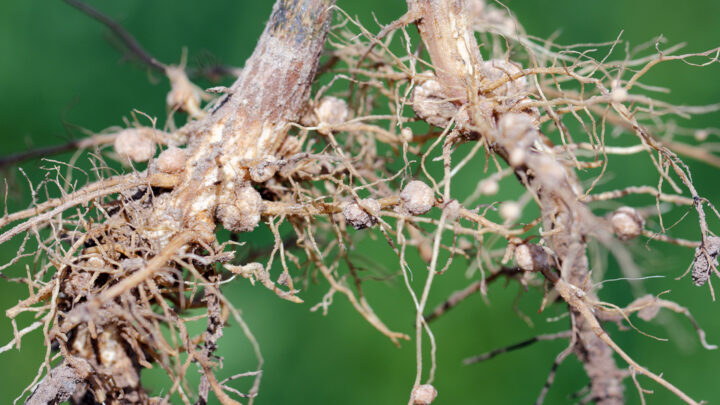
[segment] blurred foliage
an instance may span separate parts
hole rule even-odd
[[[164,100],[168,87],[165,78],[124,60],[113,47],[114,39],[98,24],[58,0],[0,1],[0,141],[3,156],[34,147],[59,144],[123,122],[134,108],[161,119],[165,116]],[[414,343],[408,342],[399,349],[365,323],[344,299],[338,296],[325,317],[308,309],[326,293],[326,285],[315,286],[301,295],[307,304],[297,305],[282,301],[265,289],[241,280],[226,285],[224,292],[241,311],[260,343],[266,360],[259,404],[303,403],[352,404],[405,402],[414,377]],[[502,404],[531,403],[540,391],[555,356],[565,346],[565,342],[545,342],[468,367],[461,364],[463,358],[526,339],[537,334],[565,329],[566,319],[548,322],[561,308],[551,308],[537,315],[541,294],[535,291],[521,296],[516,305],[535,322],[532,329],[512,311],[520,288],[516,283],[491,285],[486,302],[478,294],[433,324],[438,344],[438,404]],[[611,0],[600,2],[567,0],[515,1],[506,2],[532,36],[546,37],[558,32],[555,42],[563,44],[613,41],[623,29],[623,38],[636,45],[662,34],[672,43],[688,42],[688,51],[696,52],[720,45],[719,0],[698,0],[684,4],[668,0]],[[190,66],[220,62],[239,67],[251,52],[272,6],[272,1],[131,0],[120,2],[90,2],[121,21],[154,56],[166,63],[179,63],[183,47],[188,48]],[[720,353],[703,351],[687,319],[667,314],[651,325],[638,320],[638,326],[651,334],[670,338],[669,342],[656,341],[633,331],[610,330],[615,338],[638,362],[658,372],[696,399],[720,401],[720,391],[715,387]],[[719,304],[712,302],[708,288],[694,289],[689,278],[675,281],[691,261],[692,251],[641,240],[631,247],[644,274],[666,276],[646,281],[647,291],[656,294],[669,289],[668,297],[688,307],[708,333],[710,343],[720,343]],[[645,79],[653,84],[670,87],[673,93],[661,97],[678,104],[699,105],[720,102],[720,64],[700,69],[677,63],[663,65]],[[10,403],[34,377],[45,353],[40,332],[24,337],[22,348],[0,355],[0,403]],[[414,316],[411,300],[399,279],[376,283],[367,292],[375,310],[393,328],[411,333]],[[406,9],[402,0],[338,0],[338,5],[357,17],[372,31],[400,16]],[[255,360],[239,326],[231,324],[220,343],[225,376],[253,369]],[[369,234],[355,249],[354,256],[363,267],[377,276],[395,272],[397,261],[382,237]],[[561,366],[546,404],[573,402],[568,395],[583,388],[588,381],[576,359],[571,358]],[[615,162],[610,185],[655,182],[657,174],[645,157],[634,157]],[[436,280],[429,309],[468,283],[465,273],[467,262],[459,258],[445,275]],[[720,203],[716,169],[689,160],[699,192],[713,202]],[[27,184],[16,167],[2,174],[11,185],[6,207],[11,211],[29,205]],[[603,299],[623,306],[632,299],[627,282],[606,283],[600,294]],[[25,287],[1,281],[0,308],[3,312],[27,294]],[[483,161],[466,168],[455,189],[472,189],[482,174]],[[697,238],[697,226],[693,212],[671,231],[678,236]],[[720,127],[720,114],[715,113],[682,122],[683,126]],[[641,378],[646,388],[655,390],[650,403],[674,403],[678,400],[662,389]],[[145,371],[149,386],[161,393],[161,369]],[[33,182],[44,177],[38,161],[22,165]],[[9,320],[0,318],[0,345],[13,338]],[[270,244],[269,233],[254,234],[249,245],[261,248]],[[0,261],[4,263],[14,256],[16,244],[1,246]],[[611,258],[606,278],[622,276]],[[628,403],[639,403],[634,386],[627,386]],[[508,198],[517,187],[504,186],[497,199]],[[22,275],[25,269],[16,267],[4,272],[9,276]],[[423,277],[420,266],[415,266],[415,277]],[[718,220],[710,221],[717,232]],[[226,84],[204,82],[203,86]]]

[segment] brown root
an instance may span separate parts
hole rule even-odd
[[[164,132],[135,122],[70,145],[77,149],[96,149],[91,158],[98,179],[78,188],[71,177],[79,170],[70,162],[65,176],[57,165],[41,184],[31,185],[33,206],[0,217],[0,243],[22,238],[16,259],[0,267],[4,275],[33,261],[15,280],[28,286],[29,296],[5,312],[14,325],[14,338],[1,352],[20,346],[23,336],[42,328],[46,346],[44,366],[26,403],[55,403],[68,400],[157,405],[178,398],[185,404],[207,404],[213,394],[222,405],[252,402],[259,392],[263,361],[257,340],[222,291],[222,285],[237,279],[261,286],[280,298],[300,305],[310,284],[324,283],[327,292],[312,309],[327,313],[336,296],[346,300],[363,320],[396,345],[412,337],[388,323],[365,291],[372,282],[401,278],[412,302],[416,363],[408,404],[428,404],[436,400],[437,344],[430,323],[478,291],[487,301],[487,286],[501,279],[545,292],[539,311],[560,301],[570,326],[466,360],[473,363],[544,340],[569,339],[569,346],[557,355],[536,403],[543,403],[561,363],[573,353],[582,363],[590,382],[585,400],[605,405],[622,404],[630,376],[644,399],[638,376],[644,375],[690,404],[698,403],[670,382],[638,364],[613,341],[602,323],[631,324],[631,313],[650,322],[662,308],[687,316],[706,349],[715,349],[685,306],[643,292],[625,308],[600,300],[591,276],[588,251],[595,243],[615,256],[632,278],[642,278],[625,246],[643,237],[697,249],[691,266],[693,282],[701,286],[717,274],[718,238],[710,233],[704,207],[720,215],[695,189],[690,173],[678,154],[717,165],[717,156],[663,137],[662,114],[685,116],[713,109],[675,106],[637,93],[648,70],[666,60],[716,62],[719,50],[676,56],[670,50],[646,57],[629,54],[622,62],[602,60],[529,37],[508,13],[482,1],[408,0],[408,12],[375,35],[328,0],[278,0],[255,50],[231,86],[200,91],[183,65],[169,66],[154,59],[117,22],[76,0],[65,0],[111,29],[138,60],[168,77],[171,88],[166,100],[170,119]],[[599,191],[611,157],[644,154],[657,172],[659,183]],[[240,326],[257,356],[257,368],[223,379],[218,350],[229,319]],[[675,205],[692,209],[699,216],[697,242],[669,235],[662,216]],[[468,276],[476,278],[428,313],[434,285],[464,260]],[[373,255],[359,250],[364,238],[377,238],[397,255],[396,268],[378,264]],[[143,369],[159,366],[169,377],[162,397],[152,397],[141,382]],[[485,172],[469,174],[478,185],[472,190],[458,190],[456,178],[485,154]],[[634,144],[611,145],[605,126],[630,131]],[[260,227],[272,233],[272,242],[255,251],[250,245]],[[655,206],[630,208],[623,199],[629,196],[654,198]],[[509,184],[513,175],[522,188],[512,200],[498,192]],[[327,84],[310,95],[317,71],[330,76]],[[115,159],[131,174],[112,174],[104,159]],[[198,387],[190,387],[187,376],[192,366],[202,375]],[[424,44],[413,44],[407,29],[414,22]],[[228,384],[242,377],[253,378],[244,391]],[[35,313],[35,323],[18,328],[22,314]],[[175,129],[176,112],[187,113],[187,124]],[[478,31],[487,42],[485,60],[475,37]],[[37,155],[31,153],[0,160],[0,165]],[[328,37],[334,11],[342,21]],[[193,325],[199,323],[205,331],[192,335]],[[619,41],[605,45],[609,56]],[[593,176],[582,182],[580,169]],[[101,154],[110,143],[115,152]],[[317,67],[324,51],[328,61]],[[400,37],[400,53],[392,40]]]

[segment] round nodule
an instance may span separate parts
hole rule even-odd
[[[378,223],[376,215],[379,213],[381,207],[379,202],[374,199],[368,198],[360,201],[360,203],[350,203],[343,209],[342,213],[347,222],[355,229],[359,230],[371,227]]]
[[[252,231],[259,223],[261,218],[262,202],[262,198],[258,191],[252,187],[246,186],[237,190],[234,196],[235,198],[232,203],[227,203],[219,204],[216,209],[216,216],[227,230],[235,233]]]
[[[528,272],[541,271],[549,266],[549,259],[547,254],[543,247],[537,244],[525,243],[516,247],[514,253],[516,264],[522,270]]]
[[[159,154],[157,161],[157,167],[160,172],[167,173],[177,173],[184,170],[187,157],[185,150],[175,147],[170,147]]]
[[[318,132],[325,135],[329,133],[327,126],[336,126],[345,122],[349,115],[349,110],[346,101],[337,97],[327,96],[322,99],[316,110],[317,118],[319,122],[319,127]]]
[[[412,403],[414,405],[430,405],[434,401],[437,396],[437,391],[433,385],[429,384],[424,384],[418,386],[414,388],[411,395]]]
[[[632,207],[624,206],[614,211],[611,215],[610,220],[613,230],[617,237],[621,240],[629,240],[635,238],[641,234],[645,224],[644,218]]]
[[[403,209],[408,213],[412,215],[422,215],[428,212],[434,206],[435,200],[434,192],[428,185],[421,181],[413,180],[407,184],[400,194]]]
[[[116,153],[125,159],[129,159],[135,162],[145,162],[149,160],[155,155],[156,149],[156,144],[142,129],[136,128],[131,128],[124,130],[117,134],[114,143],[114,148]]]

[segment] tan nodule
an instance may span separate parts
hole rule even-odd
[[[433,190],[425,183],[417,180],[413,180],[406,185],[400,194],[400,198],[402,202],[401,208],[412,215],[422,215],[428,212],[434,206],[435,198]]]
[[[623,206],[614,211],[611,215],[610,220],[614,232],[619,239],[624,241],[636,238],[642,233],[645,222],[644,218],[633,207]]]
[[[433,385],[429,384],[424,384],[418,386],[413,389],[411,396],[411,401],[413,405],[429,405],[436,399],[437,395],[437,390]]]

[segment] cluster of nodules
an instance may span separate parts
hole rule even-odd
[[[64,334],[63,341],[67,348],[65,353],[66,363],[71,364],[77,379],[83,383],[75,389],[77,403],[86,403],[79,400],[88,388],[97,402],[104,403],[116,403],[117,398],[124,398],[123,403],[131,404],[142,403],[145,398],[143,392],[138,389],[140,385],[140,372],[137,360],[147,361],[143,354],[146,349],[144,339],[137,338],[141,332],[144,336],[148,331],[135,329],[129,319],[139,315],[137,302],[126,302],[126,306],[121,306],[115,302],[105,303],[102,308],[91,314],[87,310],[86,303],[92,296],[96,296],[108,281],[108,273],[115,263],[119,263],[119,269],[127,272],[143,267],[143,260],[139,258],[130,258],[111,260],[93,252],[84,260],[70,265],[62,278],[56,304],[61,315],[57,328]],[[172,272],[164,272],[157,282],[163,284],[166,277],[173,278]],[[92,320],[92,326],[77,320],[86,320],[89,315]],[[58,332],[52,331],[49,336],[58,336]]]
[[[454,124],[455,129],[469,137],[483,136],[498,150],[502,152],[509,165],[514,169],[532,167],[532,177],[543,177],[546,188],[564,187],[563,183],[566,179],[566,169],[542,142],[540,130],[540,113],[532,98],[531,89],[520,65],[511,61],[499,59],[478,62],[477,71],[477,96],[470,100],[463,94],[452,88],[452,84],[444,85],[439,81],[441,77],[428,79],[415,88],[413,95],[413,109],[418,117],[437,127],[447,128]],[[487,190],[483,194],[493,194],[495,184],[489,182],[483,185]]]
[[[95,325],[92,331],[84,324],[72,331],[72,344],[69,349],[73,365],[81,365],[75,369],[80,372],[85,369],[85,377],[95,376],[86,380],[90,383],[90,391],[95,400],[101,403],[118,403],[116,398],[122,398],[122,403],[133,404],[145,403],[148,399],[140,387],[140,368],[137,362],[136,356],[145,357],[137,351],[145,349],[141,340],[133,340],[132,335],[139,333],[121,321],[118,325],[101,321],[99,325]],[[112,380],[112,384],[106,383]]]
[[[619,240],[625,241],[633,239],[642,234],[645,225],[645,221],[642,215],[634,208],[627,206],[622,206],[609,214],[608,219],[613,232]],[[515,247],[514,254],[516,263],[519,269],[526,272],[537,271],[542,271],[549,268],[550,263],[548,254],[542,246],[530,243],[524,243]],[[720,251],[720,238],[710,237],[709,250],[714,254],[711,254],[717,264],[717,256]],[[696,267],[705,268],[709,269],[708,263],[702,254],[696,252]],[[695,280],[695,271],[693,275]]]
[[[261,195],[256,189],[249,185],[242,185],[244,186],[229,189],[221,194],[221,198],[215,210],[215,215],[227,230],[236,233],[252,231],[260,222],[263,205],[263,200]]]
[[[421,181],[417,180],[413,180],[408,183],[400,193],[399,200],[396,210],[400,213],[408,215],[417,216],[427,213],[435,204],[435,198],[434,191],[428,185]],[[368,228],[377,224],[378,220],[378,216],[382,207],[378,200],[371,198],[367,198],[347,204],[344,208],[342,212],[345,219],[351,226],[357,230]]]
[[[521,115],[528,114],[529,118],[536,119],[539,115],[536,109],[529,105],[524,106],[532,101],[528,96],[528,84],[525,76],[519,75],[522,71],[519,65],[509,61],[498,59],[487,60],[479,63],[478,72],[483,84],[489,86],[502,80],[507,80],[493,88],[484,89],[481,83],[479,91],[480,95],[472,109],[468,108],[462,108],[462,99],[459,103],[457,99],[458,94],[449,94],[453,89],[448,89],[434,77],[428,79],[414,89],[412,101],[413,109],[418,117],[435,126],[444,128],[453,123],[458,127],[463,127],[478,119],[470,114],[480,113],[485,118],[499,116],[501,121],[504,116]],[[508,113],[509,109],[522,112],[523,114]]]
[[[150,128],[142,128],[131,128],[125,129],[116,134],[114,145],[115,152],[125,161],[140,162],[147,162],[155,157],[157,150],[157,143],[162,139],[168,135],[164,132]],[[166,173],[177,173],[184,170],[187,157],[185,150],[175,146],[170,146],[162,151],[154,161],[151,170]]]

